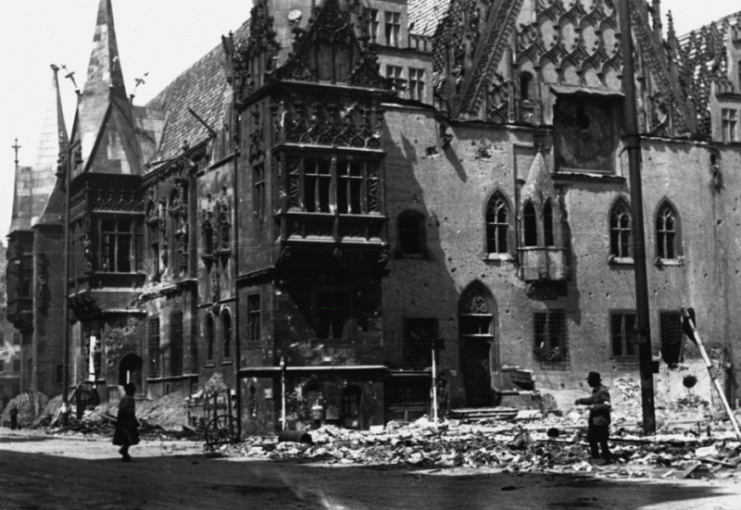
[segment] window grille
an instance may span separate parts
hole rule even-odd
[[[551,310],[546,312],[535,312],[534,317],[534,350],[536,359],[543,370],[569,370],[569,354],[564,310]]]
[[[660,323],[661,351],[663,360],[670,366],[675,366],[684,359],[683,352],[683,342],[682,319],[680,311],[660,311]]]

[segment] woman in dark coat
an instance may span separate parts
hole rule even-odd
[[[117,419],[113,441],[113,445],[120,445],[119,453],[121,454],[123,462],[130,462],[131,458],[128,452],[129,447],[139,443],[139,433],[138,431],[139,423],[135,415],[135,402],[133,397],[137,387],[132,383],[127,383],[124,387],[125,395],[121,398],[118,409]]]

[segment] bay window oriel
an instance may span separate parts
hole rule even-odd
[[[331,213],[336,211],[342,214],[365,214],[379,212],[379,161],[365,160],[349,156],[331,156],[303,157],[291,155],[287,159],[287,192],[289,203],[289,209],[298,209],[304,212]]]
[[[139,226],[134,218],[123,216],[116,217],[110,216],[104,216],[99,219],[98,270],[102,272],[123,273],[130,273],[138,270],[141,259],[138,252],[141,241],[141,234]]]

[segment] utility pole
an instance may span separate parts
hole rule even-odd
[[[623,76],[625,127],[624,139],[629,162],[629,171],[631,198],[633,249],[636,301],[636,326],[638,339],[643,420],[643,430],[646,435],[654,434],[656,430],[652,353],[650,335],[649,309],[642,194],[641,175],[641,150],[640,137],[638,129],[631,26],[630,15],[630,0],[619,0],[619,16],[623,62]]]

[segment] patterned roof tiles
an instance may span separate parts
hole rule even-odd
[[[409,29],[410,33],[427,36],[433,36],[440,22],[448,11],[452,0],[409,0],[408,11]]]
[[[192,108],[209,126],[218,130],[223,122],[225,94],[229,92],[225,75],[223,46],[219,44],[179,76],[155,97],[146,104],[146,108],[165,110],[165,127],[154,160],[165,160],[171,158],[179,152],[186,141],[192,146],[206,138],[210,133],[195,117],[189,113],[188,108]],[[233,33],[235,40],[245,39],[249,31],[249,19]]]

